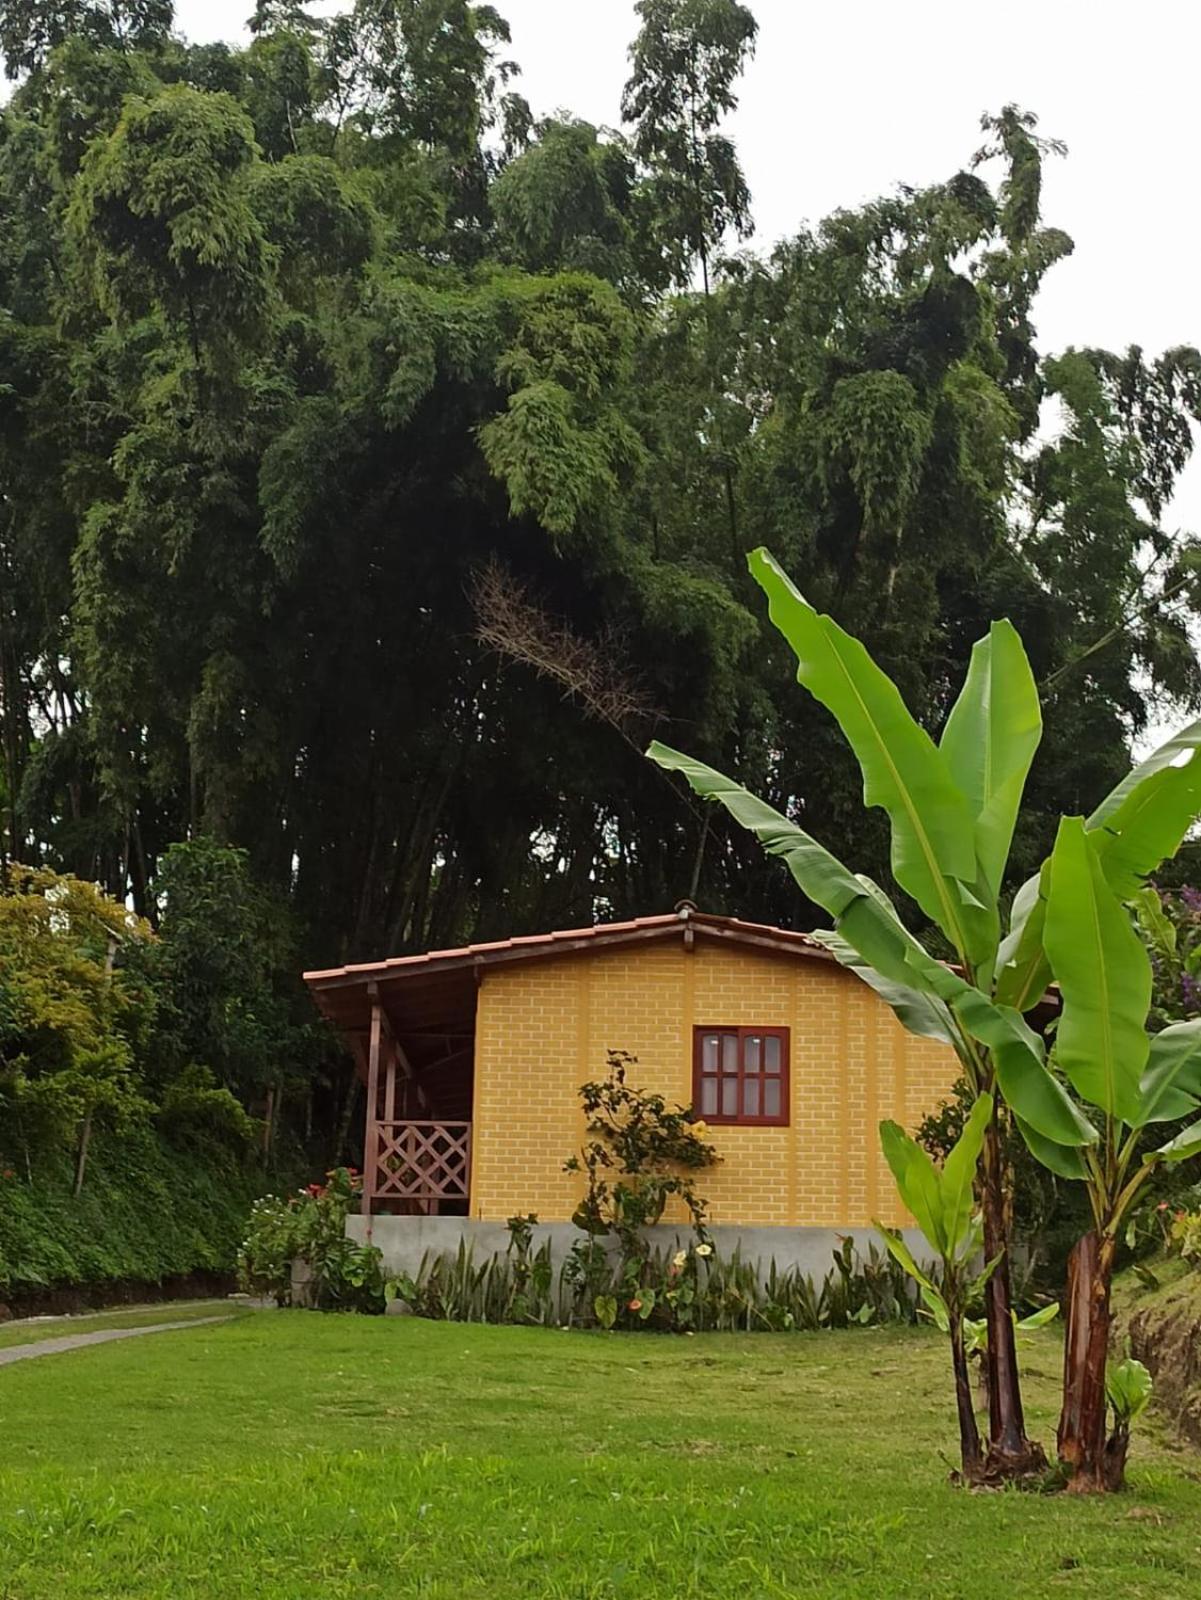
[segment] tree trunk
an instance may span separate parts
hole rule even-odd
[[[951,1341],[961,1453],[962,1474],[965,1481],[979,1483],[984,1475],[984,1465],[980,1438],[973,1401],[971,1380],[965,1351],[962,1318],[957,1316],[951,1319]]]
[[[1009,1266],[1012,1213],[997,1112],[987,1130],[982,1157],[982,1198],[984,1255],[987,1262],[1001,1257],[985,1289],[989,1415],[989,1470],[992,1477],[1014,1477],[1044,1470],[1047,1464],[1044,1450],[1026,1436],[1016,1345]]]
[[[76,1170],[72,1193],[76,1198],[81,1193],[84,1181],[91,1134],[93,1115],[89,1110],[83,1121],[77,1153]]]
[[[1126,1449],[1116,1439],[1112,1465],[1107,1465],[1105,1426],[1107,1413],[1105,1380],[1110,1330],[1110,1287],[1116,1244],[1113,1237],[1091,1232],[1080,1238],[1069,1256],[1066,1300],[1063,1401],[1057,1436],[1059,1459],[1070,1472],[1069,1492],[1102,1492],[1121,1483]]]
[[[276,1091],[274,1085],[268,1085],[266,1092],[261,1147],[261,1152],[264,1165],[269,1162],[272,1146]]]

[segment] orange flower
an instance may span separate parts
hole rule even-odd
[[[641,1310],[642,1306],[642,1300],[635,1298],[629,1301],[627,1309],[633,1312],[637,1312]]]

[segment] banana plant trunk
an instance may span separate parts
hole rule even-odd
[[[1107,1450],[1106,1366],[1110,1334],[1110,1289],[1116,1245],[1115,1238],[1092,1231],[1078,1240],[1068,1259],[1065,1326],[1063,1401],[1057,1436],[1059,1458],[1070,1474],[1068,1490],[1077,1493],[1099,1492],[1122,1487],[1127,1439],[1117,1436]]]
[[[1012,1231],[1012,1204],[998,1116],[995,1112],[985,1137],[982,1155],[982,1208],[984,1253],[986,1261],[1000,1259],[985,1288],[987,1335],[986,1369],[989,1406],[989,1474],[993,1477],[1016,1477],[1045,1470],[1047,1462],[1042,1446],[1027,1437],[1021,1393],[1008,1254]]]
[[[979,1483],[984,1477],[984,1461],[979,1430],[975,1413],[969,1366],[965,1348],[962,1315],[953,1315],[950,1332],[961,1452],[962,1476],[967,1483]]]

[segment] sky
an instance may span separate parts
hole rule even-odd
[[[945,178],[968,161],[981,142],[979,116],[1012,101],[1039,115],[1041,133],[1067,143],[1068,157],[1050,160],[1044,188],[1044,219],[1070,233],[1077,248],[1046,280],[1034,312],[1042,349],[1055,352],[1073,344],[1121,349],[1136,342],[1150,355],[1177,344],[1201,344],[1201,299],[1195,285],[1201,225],[1195,200],[1196,64],[1201,38],[1201,9],[1194,0],[1007,0],[1003,7],[972,0],[845,0],[841,5],[808,5],[799,0],[749,0],[760,26],[757,53],[741,84],[739,109],[730,121],[753,195],[757,247],[764,249],[838,207],[852,207],[905,183],[916,186]],[[511,54],[523,69],[519,85],[537,115],[565,109],[600,125],[616,125],[636,20],[632,0],[495,0],[513,30]],[[252,0],[177,0],[177,26],[193,41],[239,37]],[[1201,530],[1201,467],[1191,466],[1167,518],[1169,525]]]

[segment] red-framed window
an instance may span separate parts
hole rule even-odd
[[[693,1114],[712,1124],[787,1125],[789,1114],[789,1032],[788,1028],[712,1027],[697,1026],[694,1030],[693,1081]]]

